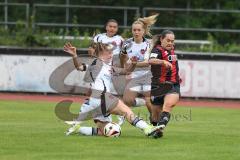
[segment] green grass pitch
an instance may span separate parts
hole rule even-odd
[[[56,103],[50,102],[35,102],[13,101],[0,101],[0,160],[76,160],[100,159],[109,160],[113,160],[117,159],[126,160],[143,160],[160,159],[175,160],[179,159],[190,160],[204,160],[208,159],[227,160],[240,160],[240,110],[234,109],[212,108],[199,108],[177,107],[174,109],[173,116],[174,117],[166,128],[164,137],[160,139],[153,139],[146,137],[138,130],[125,122],[122,128],[122,134],[120,138],[91,137],[76,135],[67,137],[63,134],[68,127],[54,115],[54,108]],[[140,115],[146,120],[147,114],[145,107],[134,109],[134,112]],[[72,108],[73,112],[77,113],[79,105],[75,103]],[[92,125],[92,122],[87,122],[86,125]]]

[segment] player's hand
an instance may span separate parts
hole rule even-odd
[[[127,54],[127,49],[129,49],[130,48],[132,44],[130,43],[124,43],[121,49],[121,53],[123,54]]]
[[[163,66],[169,69],[172,69],[172,64],[169,62],[164,60],[163,62]]]
[[[77,56],[76,47],[72,46],[70,42],[69,42],[65,44],[64,47],[64,51],[70,54],[71,56],[76,57]]]
[[[129,59],[130,63],[135,64],[137,64],[138,60],[139,59],[135,56],[133,56],[133,57]]]

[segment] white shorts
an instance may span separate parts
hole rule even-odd
[[[93,118],[94,122],[98,121],[103,122],[112,122],[112,116],[110,115],[106,117],[102,115],[101,115],[94,117],[94,120]]]
[[[95,121],[108,122],[112,122],[112,116],[110,115],[106,116],[102,115],[101,110],[99,110],[97,109],[101,102],[101,100],[99,99],[94,98],[90,98],[90,99],[86,101],[86,102],[81,105],[80,109],[80,113],[89,113],[89,117],[86,119],[91,119],[91,118]],[[91,112],[92,111],[94,112]]]

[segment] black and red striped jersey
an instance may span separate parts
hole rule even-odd
[[[150,59],[152,58],[156,58],[161,60],[165,60],[171,63],[172,65],[172,69],[169,69],[162,65],[151,65],[152,79],[152,83],[162,83],[168,81],[174,83],[180,83],[179,70],[177,56],[174,51],[174,49],[173,49],[170,51],[168,51],[163,48],[159,45],[156,45],[152,50],[150,54]]]

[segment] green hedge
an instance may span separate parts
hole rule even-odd
[[[37,28],[33,31],[30,25],[27,29],[23,22],[19,21],[15,28],[6,29],[2,26],[0,29],[0,46],[7,46],[30,47],[39,47],[58,48],[62,48],[65,42],[70,41],[74,45],[79,48],[87,48],[92,41],[87,38],[90,36],[88,31],[80,33],[77,27],[70,30],[63,29],[63,28],[51,30],[41,30]],[[202,47],[198,46],[192,46],[186,45],[180,46],[177,48],[184,51],[209,52],[217,52],[236,53],[240,53],[240,45],[236,43],[231,43],[221,44],[209,33],[206,40],[210,41],[213,45],[206,45]],[[122,37],[126,38],[131,36],[130,30],[126,29],[122,31]],[[81,40],[76,38],[72,40],[66,40],[65,37],[70,35],[76,37],[82,36],[85,37]],[[53,38],[57,36],[62,36],[62,38],[60,39]],[[99,30],[96,30],[95,33],[100,32]]]

